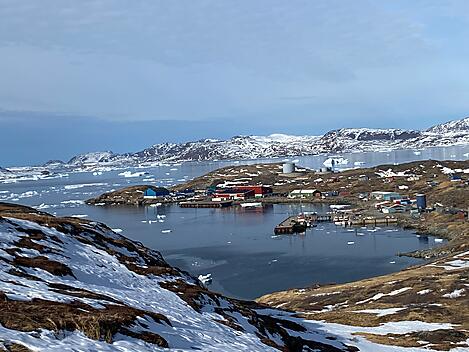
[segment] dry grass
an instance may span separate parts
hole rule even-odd
[[[464,332],[455,330],[435,330],[431,331],[416,332],[405,334],[393,334],[381,335],[366,333],[357,333],[356,335],[362,336],[373,342],[385,345],[405,347],[421,347],[425,345],[433,350],[446,351],[456,347],[469,347],[466,343],[460,343],[469,339],[469,332],[465,331]]]
[[[148,316],[158,323],[171,325],[168,319],[162,315],[144,311],[121,305],[108,305],[103,309],[97,309],[77,301],[67,303],[47,301],[40,299],[34,299],[30,301],[16,301],[8,300],[4,295],[0,302],[0,324],[9,329],[20,331],[35,331],[41,329],[45,329],[57,332],[64,331],[81,331],[88,337],[92,339],[101,340],[111,343],[116,333],[129,334],[127,327],[133,325],[138,317]],[[167,342],[157,334],[152,334],[154,343],[164,348],[168,346]],[[138,334],[132,333],[133,338]],[[148,337],[149,333],[144,334]]]
[[[469,324],[469,297],[465,291],[460,297],[449,298],[443,296],[460,289],[466,290],[469,283],[469,269],[458,269],[449,271],[439,267],[446,262],[455,259],[441,258],[430,265],[425,264],[392,274],[340,285],[331,285],[306,289],[298,289],[275,293],[261,297],[257,301],[262,304],[298,312],[297,315],[310,319],[330,322],[360,327],[378,326],[388,322],[411,321],[422,321],[432,323],[448,323],[455,324],[454,330],[443,330],[433,334],[438,337],[438,348],[446,350],[455,343],[463,342],[468,338]],[[428,340],[420,338],[421,333],[395,337],[391,335],[385,337],[367,334],[366,337],[377,342],[402,346],[413,345],[418,341],[423,340],[433,344],[430,333]],[[362,310],[378,309],[383,310],[389,308],[405,308],[395,313],[382,316],[372,313],[356,312]],[[469,255],[458,258],[469,260]],[[394,292],[405,288],[409,288],[399,293]],[[385,294],[380,297],[375,295]]]
[[[53,275],[60,276],[65,276],[69,275],[74,277],[72,270],[64,264],[57,261],[51,260],[46,257],[42,256],[34,257],[24,257],[16,256],[13,261],[13,265],[22,267],[37,268],[47,271]]]

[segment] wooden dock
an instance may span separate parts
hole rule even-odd
[[[332,222],[332,214],[320,214],[313,213],[311,214],[301,214],[294,216],[290,216],[274,228],[274,234],[289,234],[300,233],[304,232],[308,228],[314,226],[318,222]]]
[[[180,202],[179,205],[182,208],[222,208],[229,207],[233,205],[233,203],[230,199],[229,201],[192,201]]]
[[[307,223],[304,221],[300,222],[297,216],[290,216],[275,227],[274,232],[276,234],[291,234],[303,232],[305,231],[307,227]]]

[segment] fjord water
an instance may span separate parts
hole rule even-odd
[[[266,293],[294,287],[302,287],[317,283],[345,282],[392,272],[420,261],[406,257],[397,257],[397,253],[435,246],[434,238],[418,237],[411,232],[391,227],[346,229],[327,222],[307,231],[304,235],[288,235],[274,236],[273,227],[287,216],[304,211],[328,212],[329,207],[324,205],[274,205],[261,210],[231,209],[187,209],[172,205],[159,207],[135,208],[121,207],[117,208],[101,207],[90,209],[92,218],[105,219],[113,226],[124,229],[123,234],[161,251],[168,262],[195,275],[211,273],[213,278],[212,289],[233,297],[252,299]],[[162,233],[169,228],[172,232]],[[157,221],[164,218],[164,222]]]
[[[302,235],[288,236],[273,236],[273,227],[287,216],[303,211],[316,211],[323,214],[328,210],[327,206],[298,204],[294,205],[275,205],[259,211],[236,209],[184,209],[171,205],[156,208],[120,207],[96,207],[83,204],[84,200],[104,192],[134,184],[151,184],[168,186],[188,180],[220,167],[238,163],[233,162],[195,162],[178,165],[169,165],[131,171],[145,171],[149,174],[139,177],[125,177],[118,174],[125,170],[113,170],[94,175],[90,172],[69,173],[67,177],[42,180],[0,184],[0,200],[35,206],[58,215],[76,215],[103,222],[114,228],[122,229],[122,234],[161,252],[168,262],[195,275],[211,273],[213,278],[211,289],[239,298],[251,299],[269,292],[321,283],[346,282],[396,271],[421,261],[412,258],[395,256],[400,252],[428,248],[435,245],[434,238],[417,236],[409,231],[393,228],[346,229],[330,224],[321,224]],[[442,148],[432,148],[420,151],[404,150],[385,153],[353,153],[340,155],[350,162],[343,167],[358,165],[365,167],[428,159],[467,160],[469,146]],[[319,168],[328,156],[297,157],[299,165],[314,168]],[[239,163],[251,163],[282,160],[267,160],[243,161]]]

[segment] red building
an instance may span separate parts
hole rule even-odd
[[[236,190],[244,191],[242,190],[249,190],[254,192],[254,196],[257,197],[263,197],[268,194],[271,194],[272,192],[272,188],[267,186],[261,185],[255,185],[253,186],[238,186],[237,185]]]

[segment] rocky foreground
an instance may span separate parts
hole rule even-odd
[[[159,253],[115,233],[103,224],[74,218],[57,218],[30,208],[0,202],[0,348],[9,351],[65,351],[150,351],[171,349],[178,350],[231,351],[387,351],[389,342],[403,346],[419,345],[424,348],[465,350],[468,341],[467,288],[469,252],[389,276],[346,285],[281,293],[262,298],[262,302],[279,308],[269,308],[262,304],[231,299],[210,291],[188,274],[168,265]],[[299,313],[287,312],[285,308],[303,312]]]

